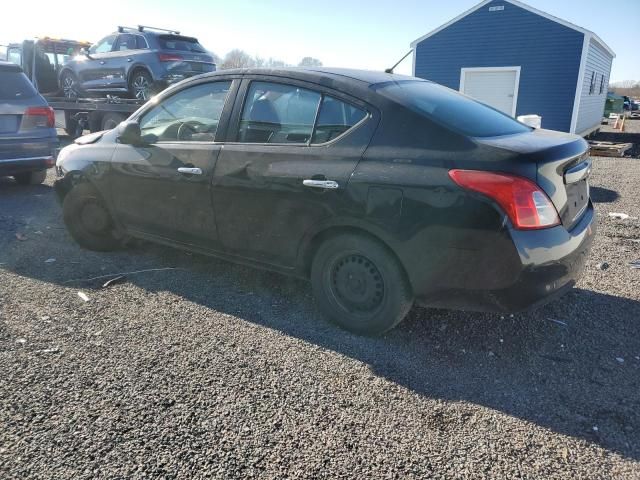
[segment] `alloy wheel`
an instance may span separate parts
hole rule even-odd
[[[143,75],[139,75],[134,78],[133,85],[135,98],[141,100],[147,100],[149,94],[150,84],[147,78]]]

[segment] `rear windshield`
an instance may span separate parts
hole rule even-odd
[[[415,81],[410,80],[378,85],[377,91],[397,102],[410,108],[416,112],[452,129],[473,137],[487,137],[507,135],[527,132],[532,130],[503,113],[438,84],[424,81]]]
[[[205,53],[205,49],[199,44],[197,39],[191,37],[187,37],[174,35],[163,35],[158,38],[162,49],[194,52],[199,53]]]
[[[33,86],[22,72],[0,70],[0,100],[8,101],[26,99],[34,97],[37,93]]]

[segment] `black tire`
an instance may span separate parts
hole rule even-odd
[[[108,210],[102,199],[95,189],[89,183],[81,183],[71,188],[65,197],[63,203],[63,220],[70,234],[81,247],[91,250],[100,251],[112,251],[121,247],[121,241],[116,234],[116,227]]]
[[[21,185],[38,185],[44,182],[47,174],[47,170],[39,170],[15,175],[14,177],[17,183]]]
[[[129,80],[129,93],[132,99],[133,98],[146,101],[152,96],[152,91],[153,79],[147,70],[139,69],[134,71]]]
[[[108,112],[110,113],[105,113],[103,117],[102,116],[101,126],[100,130],[110,130],[114,128],[127,118],[124,114],[116,113]]]
[[[66,98],[71,99],[75,99],[81,96],[81,90],[76,76],[70,71],[65,70],[60,77],[60,87],[62,95]]]
[[[311,271],[312,288],[318,308],[330,320],[353,333],[375,335],[389,330],[401,322],[413,305],[413,294],[403,269],[391,252],[382,244],[368,236],[355,234],[341,234],[329,238],[320,245],[313,259]]]

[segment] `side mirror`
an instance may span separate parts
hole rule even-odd
[[[142,139],[140,126],[138,122],[134,121],[123,121],[118,127],[119,132],[118,137],[119,142],[124,144],[128,144],[136,146],[144,144]]]
[[[81,47],[80,53],[85,56],[89,59],[93,59],[90,54],[88,50],[88,49],[83,47],[82,49]]]

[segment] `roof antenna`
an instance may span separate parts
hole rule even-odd
[[[395,68],[408,56],[413,52],[413,49],[411,49],[394,65],[392,67],[385,70],[385,73],[389,73],[392,74]]]

